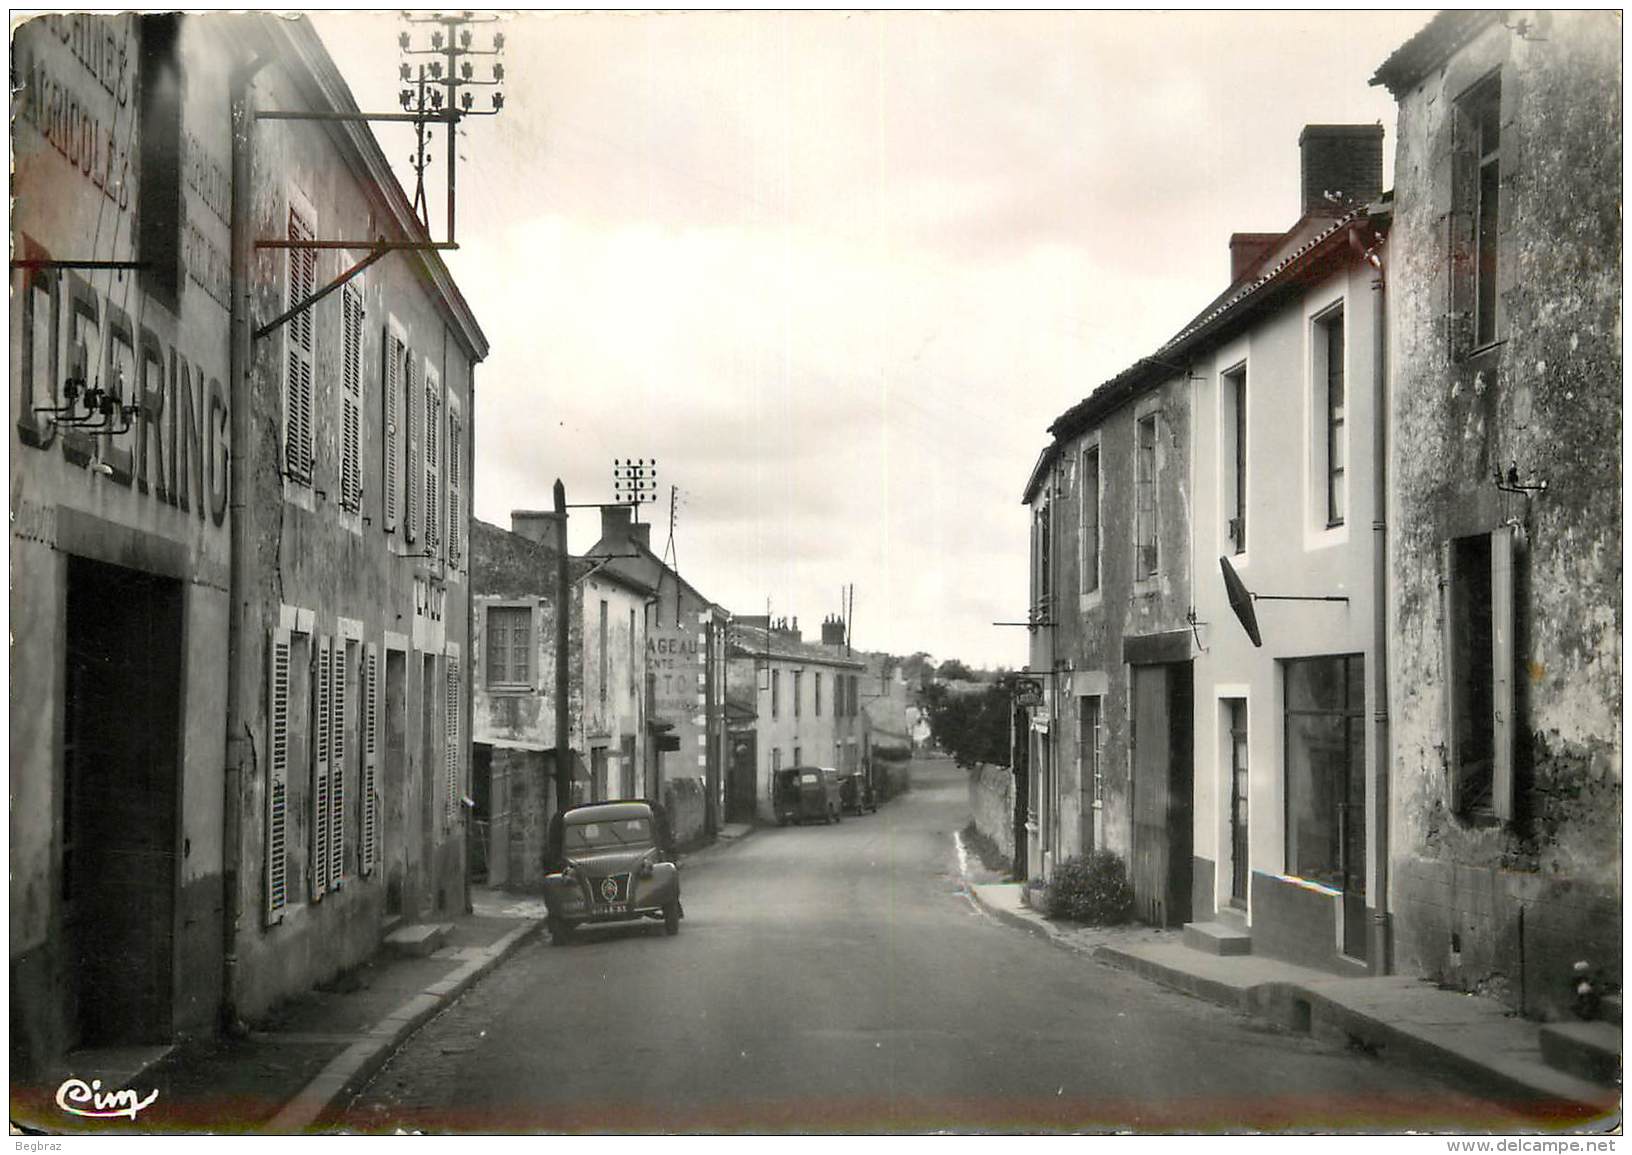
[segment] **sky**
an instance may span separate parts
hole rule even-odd
[[[791,13],[525,14],[504,19],[505,109],[461,129],[456,250],[445,258],[492,346],[476,378],[475,516],[508,527],[510,509],[548,507],[558,477],[572,504],[612,501],[614,459],[656,459],[657,501],[641,509],[659,554],[669,547],[671,487],[678,487],[671,548],[683,577],[733,613],[797,617],[808,640],[854,584],[853,642],[857,647],[1013,668],[1026,663],[1026,630],[992,624],[1026,617],[1029,526],[1020,494],[1055,416],[1171,336],[1228,283],[1228,235],[1290,228],[1299,211],[1299,132],[1306,123],[1383,123],[1386,183],[1392,183],[1394,103],[1367,80],[1431,12],[1344,13]],[[397,14],[316,13],[313,21],[365,111],[397,109]],[[411,194],[411,129],[383,124],[377,134]],[[600,536],[596,509],[570,514],[569,547],[582,552]],[[427,177],[434,234],[443,235],[444,144]]]

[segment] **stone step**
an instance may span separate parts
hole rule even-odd
[[[1552,1068],[1607,1086],[1619,1085],[1621,1075],[1622,1031],[1618,1025],[1600,1021],[1549,1023],[1541,1028],[1540,1041],[1543,1058]]]
[[[1230,956],[1251,954],[1251,933],[1243,928],[1223,921],[1189,922],[1183,928],[1183,944],[1192,949],[1215,955]]]
[[[421,923],[401,927],[386,937],[383,943],[386,949],[400,956],[415,957],[427,957],[442,947],[448,935],[453,929],[453,924],[431,924]]]

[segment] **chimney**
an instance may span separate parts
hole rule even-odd
[[[1273,233],[1233,233],[1230,238],[1230,283],[1234,284],[1247,272],[1266,258],[1282,235]]]
[[[822,645],[832,647],[842,647],[845,643],[845,629],[843,620],[836,616],[831,616],[824,619],[822,626],[821,641]]]
[[[1304,215],[1316,214],[1335,215],[1353,206],[1376,200],[1382,192],[1382,148],[1384,131],[1382,125],[1308,125],[1300,132],[1299,143],[1302,161],[1302,211]],[[1328,194],[1342,194],[1338,204],[1328,199]]]
[[[636,543],[650,551],[651,523],[632,523],[629,528],[629,535]]]
[[[558,544],[558,515],[552,510],[513,510],[511,516],[511,526],[512,532],[529,540],[555,549]]]
[[[604,543],[615,544],[631,538],[631,522],[632,506],[620,504],[600,505],[601,521],[601,538]]]

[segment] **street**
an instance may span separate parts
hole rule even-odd
[[[965,774],[946,761],[915,764],[913,791],[843,825],[762,829],[738,846],[709,850],[683,869],[686,918],[676,939],[655,924],[588,931],[560,949],[541,936],[411,1040],[351,1105],[340,1125],[360,1131],[503,1132],[1077,1130],[1151,1131],[1476,1129],[1514,1124],[1517,1118],[1413,1070],[1292,1036],[1062,951],[983,915],[962,895],[952,833],[967,820]]]

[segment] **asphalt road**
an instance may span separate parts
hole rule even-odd
[[[1515,1117],[1415,1070],[1285,1033],[1064,951],[980,913],[963,891],[952,834],[968,820],[965,775],[945,762],[916,764],[913,791],[843,825],[762,829],[737,845],[705,851],[682,868],[685,919],[678,937],[665,937],[658,924],[584,931],[567,947],[553,947],[543,934],[407,1043],[350,1107],[341,1125],[358,1131],[515,1132],[1246,1131],[1513,1130]]]

